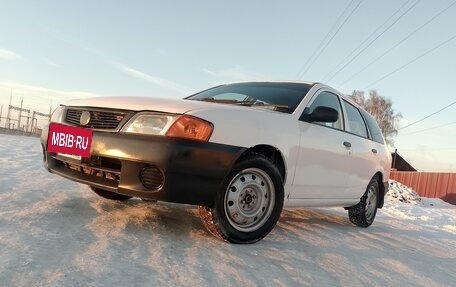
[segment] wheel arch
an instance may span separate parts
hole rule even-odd
[[[249,148],[242,153],[238,160],[239,161],[245,154],[252,153],[257,153],[263,155],[269,159],[276,166],[279,171],[283,181],[283,183],[285,183],[287,174],[286,170],[286,166],[284,158],[280,150],[273,146],[265,144],[260,144]]]
[[[378,208],[382,208],[384,204],[384,200],[386,193],[386,189],[384,184],[383,183],[383,175],[379,170],[373,177],[373,179],[377,179],[379,186],[379,193],[380,193],[378,198],[377,205]]]

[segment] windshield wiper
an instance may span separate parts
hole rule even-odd
[[[220,99],[208,98],[205,98],[201,99],[196,99],[196,100],[208,102],[221,103],[232,104],[236,104],[237,102],[236,100],[226,99]]]
[[[269,108],[273,108],[273,110],[282,110],[289,111],[290,107],[287,105],[282,105],[266,103],[261,101],[254,101],[250,100],[240,101],[232,99],[215,99],[211,97],[207,98],[197,99],[194,100],[209,102],[227,104],[231,104],[243,106],[251,106]]]
[[[285,109],[289,110],[289,106],[287,105],[272,104],[259,101],[237,101],[233,104],[244,106],[250,106],[269,107],[273,107],[279,109]]]

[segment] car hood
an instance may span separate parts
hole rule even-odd
[[[93,98],[71,100],[63,104],[67,106],[86,107],[94,107],[120,109],[138,111],[158,111],[179,114],[183,114],[193,110],[210,108],[213,107],[227,106],[229,105],[224,105],[200,101],[181,99],[170,99],[146,97],[99,97]],[[232,106],[226,108],[237,108]]]

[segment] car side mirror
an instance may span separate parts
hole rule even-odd
[[[310,113],[308,108],[305,109],[304,112],[300,118],[300,120],[308,122],[314,122],[331,123],[336,122],[339,118],[339,116],[338,111],[332,108],[324,106],[318,106]]]

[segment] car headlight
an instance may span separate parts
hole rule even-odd
[[[169,128],[179,116],[157,114],[151,113],[137,113],[134,117],[130,119],[122,129],[123,132],[132,133],[144,134],[155,135],[164,135]]]
[[[171,137],[188,139],[202,141],[208,141],[213,131],[213,124],[202,119],[187,115],[182,115],[176,120],[166,133],[166,136]]]
[[[50,122],[57,123],[62,123],[63,119],[63,116],[65,108],[64,106],[58,106],[53,112],[50,119]]]
[[[146,113],[142,112],[137,114],[128,121],[122,129],[121,132],[153,135],[162,135],[174,138],[181,138],[202,141],[208,141],[212,133],[213,129],[212,123],[206,121],[189,115],[167,115],[152,113]]]

